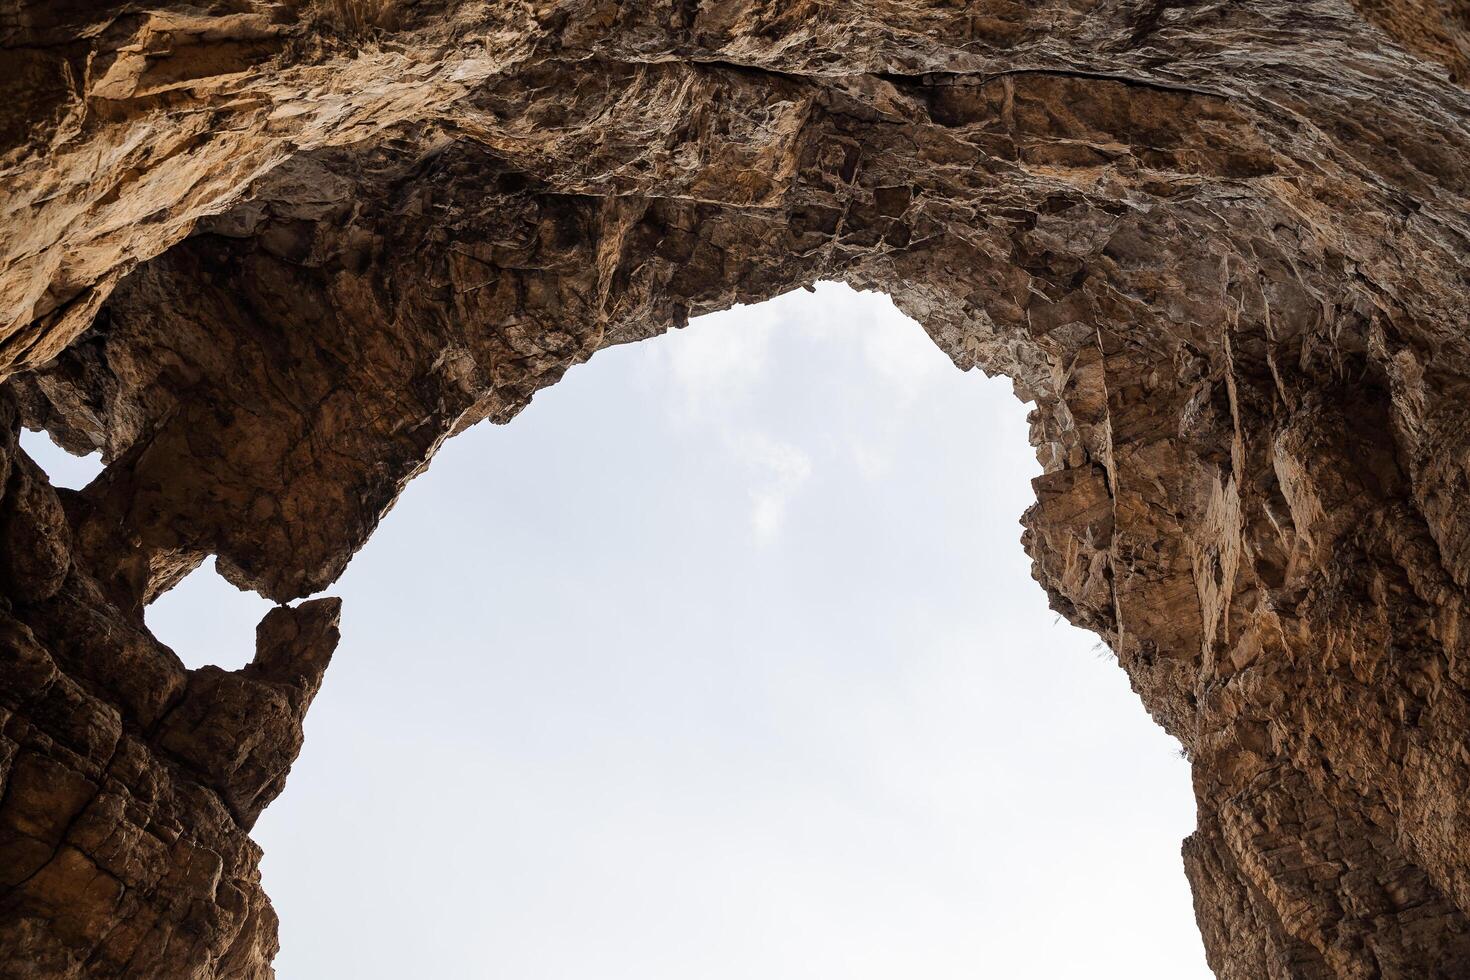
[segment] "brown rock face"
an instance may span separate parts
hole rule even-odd
[[[1470,38],[1466,5],[1452,0],[962,0],[526,2],[222,0],[201,5],[9,0],[0,20],[0,582],[0,975],[8,977],[268,977],[277,938],[247,830],[282,785],[337,636],[335,599],[276,609],[260,624],[257,659],[242,671],[188,670],[142,626],[141,608],[211,553],[231,580],[283,603],[327,588],[444,438],[483,418],[505,421],[578,360],[717,309],[829,278],[887,291],[959,365],[1007,374],[1035,405],[1032,440],[1045,467],[1023,539],[1056,609],[1108,640],[1151,714],[1191,752],[1200,824],[1183,849],[1211,966],[1221,978],[1470,977],[1470,516]],[[45,428],[75,451],[103,450],[107,471],[82,492],[56,491],[14,441],[20,424]]]

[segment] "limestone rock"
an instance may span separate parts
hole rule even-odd
[[[326,589],[443,440],[480,419],[506,421],[580,359],[714,311],[828,278],[889,292],[960,368],[1007,374],[1034,408],[1031,437],[1044,468],[1023,539],[1055,608],[1110,643],[1148,711],[1191,753],[1200,822],[1183,853],[1211,966],[1221,978],[1470,977],[1470,671],[1462,622],[1470,579],[1470,91],[1470,30],[1463,4],[1429,0],[819,2],[544,0],[499,5],[442,0],[211,0],[202,4],[11,1],[0,23],[0,506],[0,780],[0,976],[265,977],[277,941],[247,828],[280,789],[335,639],[336,604],[314,602],[268,615],[250,668],[189,672],[142,627],[141,608],[212,553],[229,579],[283,603]],[[55,491],[14,443],[23,422],[79,452],[102,449],[108,469],[82,492]]]

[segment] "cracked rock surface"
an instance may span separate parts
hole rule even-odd
[[[508,421],[541,389],[601,348],[655,335],[700,314],[830,278],[888,292],[959,366],[1008,375],[1034,408],[1031,438],[1044,468],[1022,538],[1055,609],[1108,641],[1147,709],[1191,754],[1200,825],[1183,847],[1210,966],[1222,979],[1470,977],[1470,487],[1470,10],[1461,0],[669,0],[323,0],[199,0],[198,4],[9,0],[0,7],[0,926],[0,977],[267,977],[278,941],[248,828],[281,789],[337,638],[337,600],[292,601],[326,590],[442,441],[479,420]],[[211,554],[230,581],[282,603],[260,623],[256,660],[240,671],[188,670],[144,628],[141,609]],[[108,464],[83,491],[56,490],[15,443],[23,424]]]

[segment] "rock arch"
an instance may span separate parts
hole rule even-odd
[[[22,2],[0,27],[5,221],[0,228],[4,574],[0,839],[0,963],[14,976],[268,976],[275,919],[260,888],[249,825],[281,788],[335,641],[335,599],[276,609],[261,623],[257,659],[242,671],[187,670],[142,627],[141,607],[211,553],[234,582],[283,603],[327,588],[440,442],[477,420],[506,420],[580,358],[685,323],[689,316],[831,278],[888,291],[958,365],[1007,374],[1037,406],[1031,436],[1044,466],[1024,541],[1055,607],[1111,644],[1148,710],[1191,751],[1201,824],[1184,849],[1211,965],[1221,977],[1461,976],[1470,971],[1468,676],[1460,619],[1470,577],[1470,524],[1461,515],[1467,443],[1467,119],[1465,23],[1449,7],[1403,0],[1277,4],[978,0],[972,4],[858,3],[381,2],[60,5]],[[103,449],[109,468],[84,492],[55,491],[14,442],[19,424],[42,427],[76,450]]]

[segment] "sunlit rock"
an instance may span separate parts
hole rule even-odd
[[[142,608],[212,554],[229,580],[282,603],[328,588],[442,440],[480,419],[507,420],[579,360],[737,302],[755,302],[826,277],[888,292],[958,365],[1009,375],[1035,408],[1032,438],[1044,468],[1024,540],[1055,609],[1108,641],[1152,716],[1185,745],[1193,760],[1200,826],[1184,849],[1211,966],[1223,978],[1470,976],[1470,678],[1461,619],[1470,573],[1467,258],[1470,127],[1466,23],[1446,5],[1395,0],[1182,4],[1158,2],[548,3],[363,0],[153,6],[22,2],[0,22],[0,420],[0,713],[0,973],[11,977],[268,977],[277,923],[260,886],[248,825],[280,788],[336,637],[334,602],[269,614],[251,667],[189,671],[143,627]],[[109,467],[82,491],[54,490],[15,444],[23,422],[81,454],[101,447]]]

